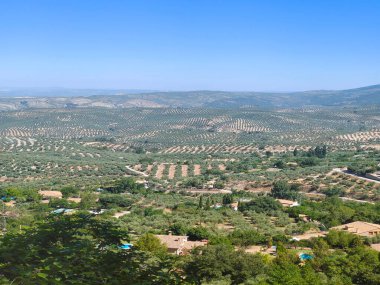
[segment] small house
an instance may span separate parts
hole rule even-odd
[[[156,235],[156,237],[160,240],[162,244],[166,245],[168,249],[168,252],[174,254],[178,255],[182,255],[186,254],[196,247],[203,246],[207,245],[208,241],[207,240],[197,241],[188,241],[188,236],[178,236],[170,234],[168,235]]]
[[[358,235],[364,237],[373,237],[379,234],[380,234],[380,225],[361,221],[356,221],[354,222],[331,228],[333,230],[339,230],[344,231]]]

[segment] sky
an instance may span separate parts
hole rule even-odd
[[[1,0],[0,5],[0,87],[11,87],[123,88],[130,89],[173,90],[285,91],[328,89],[345,89],[376,84],[380,84],[380,0],[374,0],[225,0],[120,0]]]

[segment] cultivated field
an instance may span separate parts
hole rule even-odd
[[[380,108],[337,109],[321,108],[267,110],[251,108],[232,109],[172,108],[150,108],[116,109],[97,108],[81,109],[43,109],[0,112],[0,175],[2,183],[24,183],[32,181],[36,185],[48,185],[53,189],[57,183],[76,183],[80,185],[88,185],[95,182],[99,185],[122,175],[134,175],[147,177],[160,184],[165,183],[174,187],[193,177],[201,178],[204,188],[219,182],[218,177],[222,175],[238,175],[240,167],[235,165],[252,156],[262,157],[269,154],[279,155],[297,150],[306,152],[309,148],[318,145],[327,145],[330,151],[365,149],[377,148],[380,143]],[[248,170],[247,179],[254,181],[266,180],[258,176],[273,177],[280,175],[274,171],[269,158],[260,167],[250,166]],[[264,187],[258,181],[257,188]]]
[[[166,153],[185,152],[189,153],[242,152],[251,152],[263,147],[277,148],[281,151],[293,148],[297,145],[301,147],[318,143],[335,144],[339,146],[349,146],[358,143],[368,144],[380,140],[380,125],[379,108],[370,108],[333,110],[329,109],[300,109],[296,110],[286,109],[266,111],[249,108],[224,110],[212,109],[191,109],[177,108],[155,109],[94,109],[52,110],[46,109],[5,112],[0,112],[0,137],[9,138],[15,142],[9,142],[8,146],[26,144],[33,146],[32,140],[36,138],[48,138],[65,140],[78,139],[85,141],[87,146],[104,147],[115,150],[125,151],[131,146],[142,146],[148,149],[157,149]],[[23,140],[18,143],[17,139]]]

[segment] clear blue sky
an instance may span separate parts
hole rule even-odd
[[[184,90],[206,89],[213,90],[246,90],[281,91],[315,89],[339,89],[380,83],[380,0],[246,0],[227,0],[223,1],[203,0],[137,0],[131,1],[99,0],[1,0],[0,5],[0,86],[23,87],[123,88],[134,89]]]

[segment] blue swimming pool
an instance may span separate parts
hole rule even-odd
[[[121,245],[120,248],[123,249],[127,249],[127,250],[132,248],[134,246],[131,244],[126,243],[126,244]]]
[[[310,260],[313,259],[313,256],[309,254],[305,253],[303,253],[299,255],[299,257],[302,261],[306,260]]]

